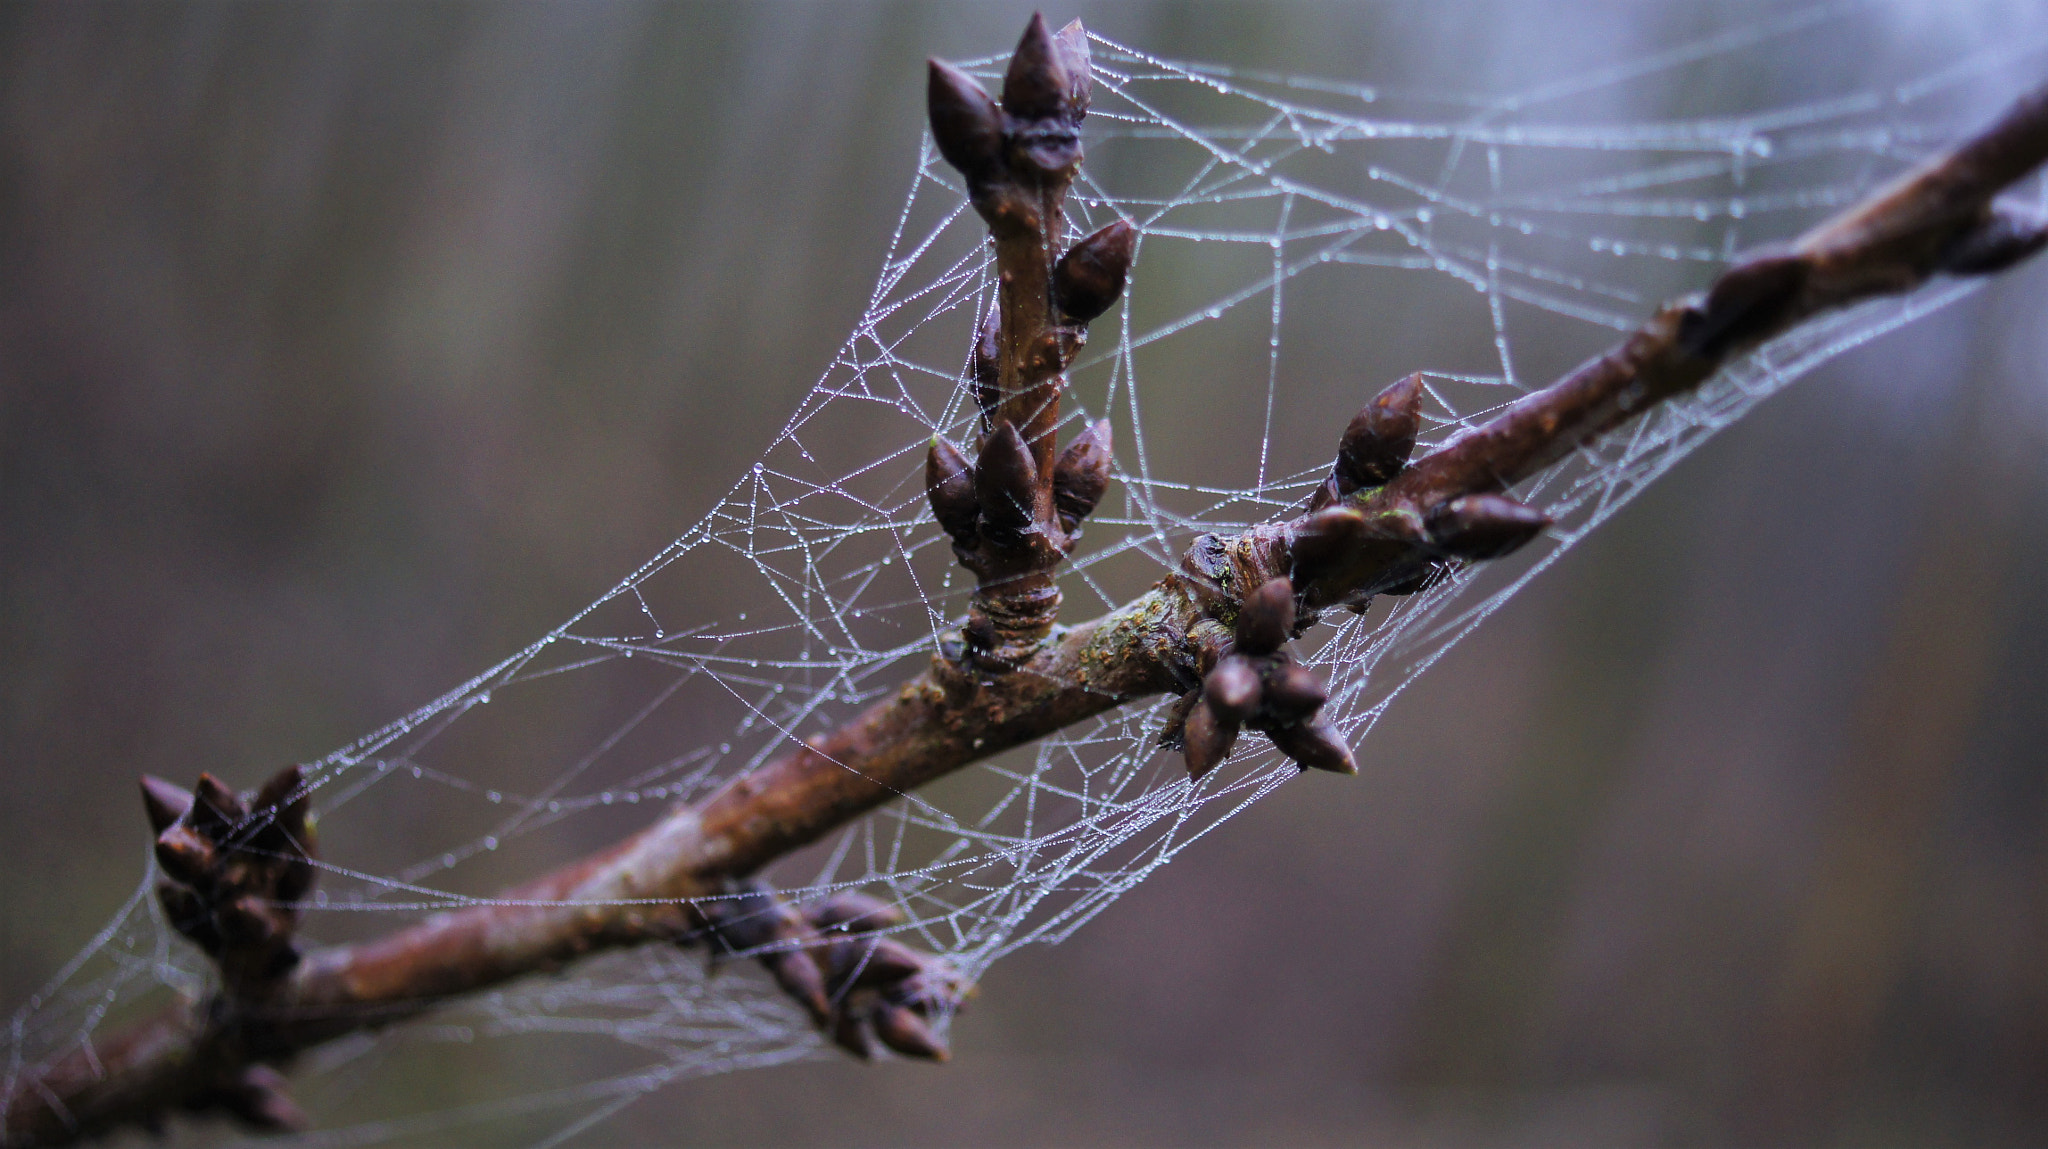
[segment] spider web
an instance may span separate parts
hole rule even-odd
[[[1097,37],[1087,164],[1069,205],[1073,236],[1126,217],[1144,233],[1126,303],[1099,321],[1072,377],[1066,434],[1103,415],[1117,428],[1117,480],[1062,577],[1066,620],[1089,618],[1142,592],[1202,533],[1233,531],[1295,507],[1322,478],[1344,418],[1383,384],[1414,368],[1428,372],[1424,451],[1629,331],[1660,299],[1699,286],[1738,252],[1794,233],[1971,128],[2046,52],[2040,39],[1925,61],[1912,74],[1794,93],[1760,108],[1616,114],[1656,103],[1643,93],[1704,93],[1758,54],[1815,52],[1857,11],[1832,6],[1776,16],[1510,97],[1403,91],[1165,60]],[[921,469],[930,435],[972,438],[966,349],[993,292],[991,251],[958,183],[926,141],[865,317],[775,441],[709,514],[598,600],[514,655],[386,727],[311,763],[326,861],[301,927],[312,942],[345,942],[465,905],[644,825],[670,804],[698,800],[872,703],[921,667],[972,591],[925,506]],[[1258,736],[1198,785],[1156,744],[1162,701],[1126,707],[908,795],[771,869],[769,880],[796,901],[856,888],[901,908],[905,943],[946,956],[975,979],[1019,947],[1059,942],[1224,821],[1296,775]],[[370,1144],[489,1129],[545,1145],[574,1140],[641,1096],[686,1078],[833,1054],[796,1008],[747,966],[710,974],[701,954],[648,945],[474,997],[395,1032],[355,1035],[307,1055],[295,1076],[326,1127],[298,1139],[311,1144]],[[1331,680],[1329,715],[1357,747],[1407,686],[1533,577],[1709,436],[1821,362],[1957,300],[1971,285],[1955,282],[1844,312],[1777,341],[1516,492],[1558,520],[1529,552],[1310,631],[1300,653]],[[204,995],[207,965],[163,924],[146,880],[103,931],[12,1019],[7,1082],[172,993]],[[373,1089],[458,1045],[466,1058],[484,1045],[566,1066],[559,1088],[416,1112],[384,1112]],[[444,849],[398,857],[379,831],[431,819]],[[553,721],[594,698],[611,710],[600,730]],[[1334,355],[1360,365],[1352,378],[1305,378]],[[970,64],[994,89],[1001,59]]]

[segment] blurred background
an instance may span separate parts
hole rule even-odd
[[[11,1009],[81,947],[134,887],[147,862],[134,776],[216,770],[243,784],[375,728],[513,651],[610,586],[698,518],[773,437],[860,316],[918,156],[925,56],[978,57],[1013,44],[1029,4],[10,4],[0,8],[0,770],[0,997]],[[817,1062],[677,1084],[624,1112],[590,1144],[2043,1144],[2048,1131],[2048,264],[2035,263],[1953,308],[1843,356],[1707,446],[1534,585],[1406,695],[1360,750],[1363,777],[1294,782],[1185,854],[1062,946],[1030,948],[996,967],[954,1029],[951,1066]],[[1525,91],[1763,20],[1774,7],[1472,3],[1080,5],[1054,14],[1165,56],[1463,94]],[[1684,114],[1772,107],[1809,90],[1868,91],[1992,50],[2015,90],[2048,74],[2048,18],[2034,4],[1900,2],[1844,7],[1796,52],[1756,53],[1714,90],[1671,94]],[[428,1106],[544,1085],[550,1067],[481,1060],[432,1083]],[[1186,442],[1243,436],[1190,413]]]

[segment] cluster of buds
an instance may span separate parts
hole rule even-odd
[[[918,951],[877,933],[904,924],[899,909],[864,894],[845,892],[806,906],[790,905],[759,885],[698,910],[706,923],[715,961],[742,954],[756,957],[782,989],[841,1047],[864,1059],[874,1056],[878,1044],[906,1057],[942,1062],[949,1054],[930,1026],[932,1017],[956,1012],[971,989],[948,961]]]
[[[1331,473],[1310,497],[1307,513],[1288,532],[1293,580],[1301,586],[1353,564],[1368,563],[1389,575],[1367,586],[1365,593],[1400,595],[1416,592],[1459,563],[1501,558],[1525,545],[1551,524],[1551,517],[1497,493],[1475,493],[1452,498],[1423,512],[1401,507],[1368,517],[1358,508],[1371,494],[1403,472],[1417,443],[1424,376],[1417,372],[1386,388],[1350,421],[1340,441]]]
[[[1086,33],[1077,20],[1055,35],[1035,15],[1010,62],[998,105],[969,74],[932,60],[927,101],[933,134],[941,156],[962,174],[972,202],[995,240],[998,296],[974,342],[972,378],[980,414],[974,456],[935,436],[926,461],[927,497],[962,564],[978,576],[978,594],[962,636],[974,661],[993,670],[1016,664],[1050,631],[1060,598],[1049,573],[1072,551],[1079,525],[1099,504],[1110,479],[1111,435],[1107,421],[1094,423],[1055,457],[1063,374],[1086,339],[1086,326],[1122,298],[1138,237],[1130,223],[1115,221],[1060,252],[1063,200],[1082,159],[1079,128],[1089,103],[1092,78]]]
[[[1355,775],[1357,768],[1343,737],[1320,716],[1329,691],[1316,673],[1294,659],[1285,646],[1295,633],[1297,616],[1294,585],[1284,576],[1271,579],[1243,599],[1229,642],[1204,649],[1202,661],[1210,663],[1197,690],[1185,695],[1174,725],[1161,741],[1180,744],[1190,776],[1199,780],[1227,758],[1241,730],[1247,726],[1265,733],[1280,750],[1302,767]]]
[[[293,941],[298,902],[315,882],[314,841],[308,818],[310,798],[297,765],[278,772],[252,794],[238,795],[211,775],[202,772],[192,792],[150,775],[140,780],[145,809],[156,837],[155,854],[163,876],[156,893],[171,926],[215,959],[230,995],[258,996],[297,964],[299,954]]]

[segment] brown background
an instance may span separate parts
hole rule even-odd
[[[314,756],[431,697],[560,620],[687,526],[759,452],[858,318],[916,153],[924,56],[974,56],[1009,44],[1028,9],[1015,5],[8,5],[0,8],[0,835],[0,998],[16,1003],[82,945],[135,882],[145,859],[132,776],[216,769],[247,783],[269,764]],[[818,1063],[671,1086],[589,1140],[726,1144],[2042,1143],[2048,1120],[2048,340],[2039,263],[1948,312],[1844,357],[1717,440],[1560,565],[1405,697],[1362,751],[1363,778],[1293,783],[1135,891],[1064,947],[1030,950],[997,967],[957,1029],[951,1067]],[[1468,91],[1513,91],[1773,11],[1496,3],[1356,7],[1128,4],[1080,9],[1092,27],[1163,55]],[[1674,94],[1680,108],[1767,107],[1805,89],[1876,90],[1939,55],[1911,6],[1861,8],[1721,90]],[[2025,46],[2048,28],[2025,4],[1946,7],[1939,20],[1963,44]],[[418,1099],[433,1106],[545,1083],[549,1068],[481,1062]],[[2015,86],[2044,71],[2040,52],[2007,62]]]

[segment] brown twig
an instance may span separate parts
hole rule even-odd
[[[940,776],[1138,698],[1183,692],[1182,720],[1253,724],[1305,764],[1339,766],[1313,729],[1319,687],[1287,672],[1281,645],[1326,609],[1412,589],[1446,563],[1492,558],[1530,539],[1547,521],[1501,494],[1590,440],[1706,380],[1725,360],[1830,308],[1915,287],[1939,272],[1977,274],[2004,268],[2048,242],[2042,222],[1993,203],[2000,191],[2048,160],[2048,87],[2022,98],[1995,125],[1780,251],[1761,253],[1726,270],[1702,295],[1667,305],[1620,345],[1409,465],[1411,394],[1399,383],[1347,428],[1330,481],[1303,513],[1226,538],[1204,536],[1165,580],[1123,608],[1052,637],[1049,614],[984,643],[969,634],[942,642],[930,668],[833,732],[810,739],[701,804],[676,808],[633,838],[480,906],[439,915],[375,941],[307,953],[286,971],[264,965],[260,993],[229,987],[204,1004],[176,1008],[31,1074],[5,1100],[5,1145],[59,1143],[128,1123],[153,1124],[171,1110],[218,1107],[273,1125],[292,1116],[269,1067],[339,1035],[400,1021],[472,992],[600,950],[736,931],[730,899],[759,897],[731,884],[857,817]],[[1031,505],[1003,522],[998,550],[1031,533],[1065,532],[1051,444],[1063,355],[1033,357],[1078,326],[1056,312],[1056,197],[1001,165],[1029,161],[1040,174],[1060,169],[1077,115],[1072,54],[1035,25],[1018,57],[1057,60],[1065,85],[1026,75],[994,120],[982,108],[961,125],[936,122],[974,101],[935,66],[934,129],[996,232],[1002,303],[991,377],[980,380],[993,439],[1010,427],[1030,460]],[[973,476],[972,524],[952,460],[940,461],[933,506],[949,533],[978,540],[994,493],[1022,485]],[[917,1016],[898,982],[860,982],[874,994],[862,1017],[885,1042],[916,1050],[919,1033],[892,1025]],[[983,591],[1050,586],[1052,560],[996,557]],[[771,946],[819,925],[766,901],[754,904]],[[1196,732],[1189,763],[1199,772],[1221,755],[1226,737]],[[801,1000],[832,966],[782,973]],[[1037,214],[1039,226],[1006,233],[1010,210]]]

